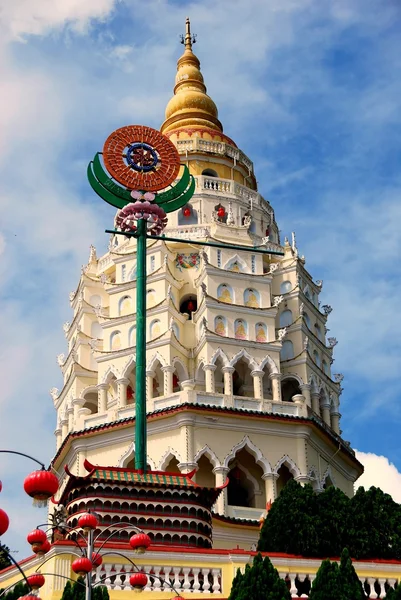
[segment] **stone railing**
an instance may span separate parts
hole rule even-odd
[[[143,592],[168,592],[173,593],[172,585],[177,592],[189,593],[222,594],[222,575],[221,568],[201,567],[186,567],[166,565],[152,565],[149,570],[148,585],[144,588]],[[105,579],[104,583],[109,590],[125,590],[132,593],[132,587],[129,582],[129,578],[134,569],[130,569],[130,565],[114,563],[106,563],[99,569],[98,569],[93,577],[93,583],[97,583]]]
[[[192,598],[201,598],[205,594],[214,594],[223,598],[228,598],[234,577],[238,568],[243,572],[247,563],[251,564],[256,553],[247,549],[192,549],[187,547],[171,546],[167,547],[153,546],[143,555],[134,555],[128,545],[118,544],[118,551],[135,562],[140,570],[150,574],[149,582],[144,591],[152,594],[152,600],[161,600],[166,597],[166,593],[171,593],[170,598],[175,594],[166,581],[173,585],[176,591],[183,594],[190,593]],[[269,557],[280,576],[286,583],[293,598],[307,597],[323,558],[309,558],[279,553],[268,553]],[[401,561],[372,561],[354,561],[353,566],[370,599],[385,598],[387,586],[393,587],[400,582]],[[122,557],[113,560],[114,545],[110,542],[103,550],[104,555],[104,563],[92,573],[94,583],[103,581],[110,591],[111,600],[116,600],[133,593],[128,579],[134,569],[130,563]],[[58,600],[65,585],[65,578],[72,577],[71,564],[76,557],[72,543],[58,542],[47,555],[50,562],[47,568],[47,573],[54,573],[54,576],[47,575],[42,597],[48,600]],[[0,587],[5,588],[21,580],[21,575],[13,565],[0,573]],[[40,558],[33,556],[23,561],[24,572],[28,575],[32,574],[40,564]],[[256,509],[232,507],[236,510],[252,511],[256,515]],[[239,518],[250,518],[251,512]]]
[[[238,183],[233,180],[207,176],[203,175],[195,176],[196,184],[195,193],[207,192],[235,199],[240,198],[248,202],[252,201],[253,206],[261,205],[261,195],[258,192]]]
[[[208,140],[205,140],[201,138],[192,138],[194,139],[182,140],[177,140],[177,147],[179,154],[185,154],[189,152],[203,152],[222,155],[236,160],[236,162],[241,163],[248,169],[249,173],[253,173],[253,163],[241,150],[227,143]]]
[[[177,228],[171,228],[167,227],[165,231],[166,236],[173,237],[177,237],[185,239],[207,239],[210,235],[210,228],[205,226],[197,225],[193,225],[191,226],[181,226]]]

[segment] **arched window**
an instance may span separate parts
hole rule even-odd
[[[255,338],[257,342],[259,342],[264,343],[268,341],[267,330],[267,326],[263,323],[257,323],[255,326]]]
[[[196,210],[191,204],[186,204],[183,208],[178,211],[178,226],[187,225],[192,225],[198,223],[198,214]]]
[[[136,342],[136,326],[132,326],[129,331],[129,345],[130,347],[135,346]]]
[[[137,270],[137,266],[135,261],[134,264],[132,268],[129,273],[128,278],[129,281],[134,280],[135,280],[137,276],[136,274]]]
[[[312,295],[309,286],[306,286],[303,291],[306,298],[308,298],[311,302],[312,300]]]
[[[316,335],[319,340],[323,341],[322,329],[318,323],[315,324],[315,329]]]
[[[322,364],[322,368],[324,373],[328,376],[329,376],[329,366],[325,359],[324,361],[323,359]]]
[[[306,324],[309,329],[310,329],[311,325],[310,318],[308,314],[307,313],[303,313],[303,317]]]
[[[150,325],[150,339],[152,340],[156,338],[161,334],[160,325],[160,320],[156,319],[157,320],[152,321]]]
[[[313,352],[313,357],[316,365],[319,367],[321,366],[321,360],[319,355],[317,351],[315,349]]]
[[[147,308],[150,308],[156,304],[156,293],[154,289],[148,289],[146,293],[146,304]]]
[[[248,338],[248,327],[246,322],[242,319],[236,319],[234,325],[234,330],[235,338],[244,340]]]
[[[280,294],[284,294],[290,292],[292,289],[292,285],[291,281],[287,280],[285,281],[283,281],[280,286]]]
[[[119,304],[119,316],[123,316],[126,315],[131,314],[132,310],[132,300],[130,296],[124,296],[120,299]]]
[[[172,326],[172,330],[176,338],[179,340],[180,336],[179,329],[177,323],[174,322]]]
[[[249,288],[245,290],[244,295],[244,302],[245,306],[253,307],[255,308],[259,308],[260,306],[260,295],[258,291],[254,289],[250,288]]]
[[[279,324],[280,322],[280,327],[285,327],[291,325],[293,321],[292,311],[288,309],[285,309],[280,315]]]
[[[227,335],[227,322],[225,317],[221,316],[216,316],[214,322],[214,330],[218,335],[225,336]]]
[[[216,171],[212,169],[208,168],[202,171],[202,175],[210,177],[218,177],[218,175]]]
[[[229,303],[227,304],[232,304],[234,299],[233,291],[231,287],[224,283],[218,286],[217,291],[217,298],[222,302]]]
[[[110,348],[113,352],[114,351],[121,349],[121,332],[119,331],[115,331],[111,334],[110,339]]]
[[[103,339],[103,330],[99,322],[93,322],[91,325],[91,337],[95,339]]]
[[[282,344],[282,348],[280,354],[281,361],[282,360],[289,360],[293,358],[294,358],[294,353],[293,344],[291,340],[284,340]]]

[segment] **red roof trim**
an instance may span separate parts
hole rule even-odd
[[[127,468],[111,466],[101,466],[99,465],[95,466],[90,463],[87,459],[85,459],[83,465],[87,471],[91,471],[90,475],[97,470],[107,470],[119,472],[136,473],[141,475],[145,474],[143,470],[140,470]],[[196,468],[188,473],[177,473],[166,471],[162,471],[154,470],[146,471],[146,474],[152,474],[165,475],[177,477],[191,480],[191,481],[195,487],[199,485],[192,481],[192,477],[196,474],[197,469]]]

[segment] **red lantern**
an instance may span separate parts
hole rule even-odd
[[[78,526],[84,529],[84,531],[88,533],[90,531],[94,529],[98,526],[98,521],[95,515],[90,513],[85,513],[79,517],[78,522]]]
[[[42,544],[34,544],[32,545],[32,549],[35,554],[40,557],[44,555],[50,550],[51,546],[50,542],[46,539]]]
[[[99,567],[102,563],[103,561],[102,556],[98,553],[93,553],[92,556],[92,562],[95,568]]]
[[[2,483],[0,480],[0,493],[2,490]]]
[[[177,596],[172,599],[173,600],[184,600],[184,598],[179,596]]]
[[[40,529],[36,529],[34,530],[28,534],[27,539],[28,543],[32,545],[35,544],[43,544],[47,539],[46,533]]]
[[[0,536],[4,534],[8,529],[9,525],[9,519],[7,514],[4,510],[0,509]]]
[[[220,206],[217,212],[218,217],[223,218],[225,215],[225,211],[224,207]]]
[[[191,300],[189,300],[187,305],[187,309],[190,313],[191,312],[195,311],[195,305],[193,301]]]
[[[147,534],[143,533],[139,533],[132,536],[129,541],[130,544],[135,553],[139,554],[143,554],[149,546],[151,542],[150,538]]]
[[[35,471],[26,477],[24,481],[24,489],[26,493],[34,499],[33,504],[37,506],[46,506],[47,500],[57,492],[59,486],[57,477],[50,471],[43,469],[41,470]]]
[[[92,571],[93,567],[92,561],[84,556],[73,561],[71,567],[74,572],[80,576],[83,576],[87,574]]]
[[[28,593],[27,595],[21,597],[21,600],[41,600],[38,596],[32,593]]]
[[[130,584],[134,589],[135,591],[140,592],[141,592],[148,582],[148,578],[144,573],[140,572],[135,572],[137,573],[133,573],[130,577]]]
[[[40,573],[35,573],[35,574],[28,576],[27,579],[28,582],[30,587],[34,590],[36,590],[43,586],[45,582],[45,577]]]
[[[183,214],[185,218],[189,218],[191,215],[191,211],[189,207],[185,207],[183,210]]]

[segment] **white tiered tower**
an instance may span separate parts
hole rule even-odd
[[[315,281],[305,268],[305,258],[299,256],[294,236],[281,242],[272,207],[258,192],[252,162],[223,131],[213,100],[207,95],[198,58],[193,54],[188,21],[184,53],[178,61],[176,83],[161,130],[175,144],[182,159],[196,179],[196,190],[190,205],[170,215],[166,235],[179,238],[180,242],[149,241],[147,251],[147,366],[148,468],[182,473],[197,468],[195,480],[202,485],[221,486],[229,475],[230,481],[215,505],[214,538],[216,547],[231,547],[239,540],[250,546],[257,538],[257,523],[270,500],[274,500],[289,479],[312,484],[316,491],[333,484],[352,496],[354,483],[363,470],[348,443],[341,439],[339,404],[342,376],[330,373],[335,339],[326,337],[326,320],[332,308],[319,304],[322,281]],[[99,259],[93,246],[76,290],[69,295],[74,317],[64,326],[69,352],[57,358],[64,377],[62,390],[51,389],[57,416],[57,451],[53,464],[58,471],[66,462],[73,474],[84,475],[84,458],[97,465],[134,467],[136,240],[112,236],[108,252]],[[236,244],[248,249],[236,251],[191,245],[191,240]],[[257,246],[273,252],[264,254],[251,251]]]

